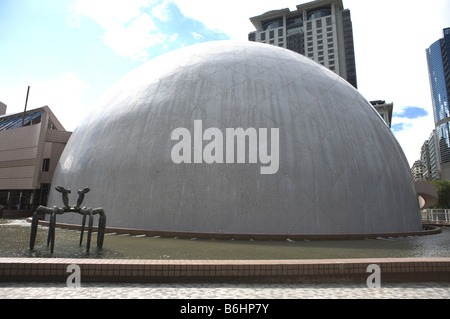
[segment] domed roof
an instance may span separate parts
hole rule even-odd
[[[251,42],[219,41],[196,45],[171,52],[147,62],[123,78],[100,99],[95,109],[73,133],[58,164],[52,185],[61,185],[74,190],[89,186],[91,190],[83,205],[104,208],[108,217],[107,226],[161,231],[238,234],[349,234],[417,231],[421,229],[418,202],[408,164],[400,146],[389,129],[373,107],[349,84],[333,72],[297,53],[270,45]],[[61,206],[59,194],[52,189],[48,204]],[[80,223],[79,218],[63,217],[66,222]]]

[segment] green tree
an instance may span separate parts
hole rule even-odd
[[[446,209],[450,208],[450,181],[446,180],[439,180],[435,181],[431,181],[432,184],[436,186],[438,195],[438,204],[433,208],[442,209]]]

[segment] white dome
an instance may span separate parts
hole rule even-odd
[[[73,133],[58,164],[52,184],[72,189],[74,205],[76,190],[88,186],[92,189],[82,205],[105,208],[108,219],[107,226],[163,231],[234,234],[349,234],[421,231],[418,201],[408,164],[400,146],[389,129],[373,107],[347,82],[329,70],[297,53],[269,45],[250,42],[218,41],[187,47],[156,58],[146,63],[122,79],[103,96],[95,109]],[[258,143],[247,139],[245,163],[239,163],[227,147],[227,131],[238,128],[256,134]],[[52,189],[48,205],[62,206],[60,194]],[[57,220],[80,223],[80,218],[63,216]],[[192,143],[188,141],[185,133],[191,133]]]

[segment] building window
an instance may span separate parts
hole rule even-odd
[[[329,5],[319,8],[316,8],[309,11],[308,12],[307,16],[308,20],[318,19],[323,17],[331,15],[331,6]]]
[[[283,26],[283,19],[276,19],[274,20],[273,20],[266,22],[263,23],[262,28],[264,31],[278,28]]]
[[[312,23],[311,22],[307,22],[307,30],[312,30]]]
[[[274,30],[270,30],[272,31],[269,31],[269,37],[270,39],[274,38]]]
[[[287,29],[287,35],[290,35],[296,33],[303,33],[304,31],[302,26],[300,27],[291,28]],[[282,30],[281,28],[280,30]]]
[[[332,24],[332,18],[331,17],[327,17],[326,20],[326,22],[327,26],[333,25]]]
[[[279,29],[278,30],[278,37],[283,36],[283,29],[281,28]]]
[[[261,41],[265,41],[266,39],[266,33],[264,32],[262,33],[261,34]]]
[[[49,171],[50,159],[51,158],[47,158],[43,159],[43,162],[42,171],[47,172]]]

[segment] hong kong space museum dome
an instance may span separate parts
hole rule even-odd
[[[58,185],[72,190],[72,196],[76,196],[76,190],[90,187],[82,206],[104,208],[107,216],[107,227],[133,229],[174,234],[202,234],[288,237],[307,235],[373,234],[414,232],[422,230],[418,199],[405,155],[390,129],[372,106],[357,90],[338,75],[304,56],[289,50],[262,43],[233,41],[214,41],[182,48],[152,59],[122,78],[99,99],[92,111],[72,134],[54,173],[48,206],[61,206],[61,194],[53,189]],[[66,214],[58,218],[58,223],[81,224],[81,217],[76,214]]]

